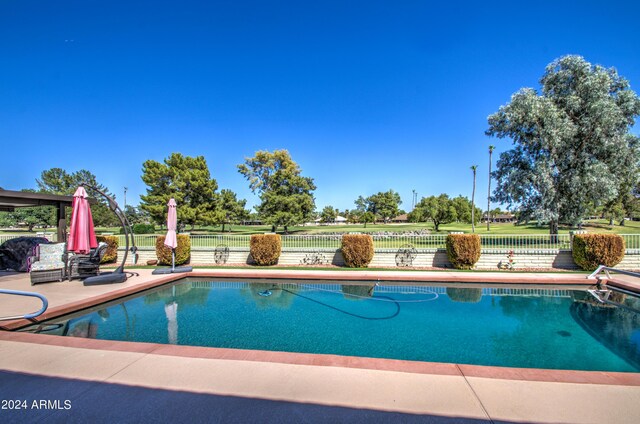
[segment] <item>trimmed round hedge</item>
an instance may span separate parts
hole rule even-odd
[[[344,234],[342,237],[342,244],[341,249],[344,260],[347,267],[356,268],[367,268],[374,255],[374,247],[371,235],[365,234]]]
[[[281,251],[281,237],[277,234],[253,234],[250,239],[250,254],[256,264],[262,266],[268,266],[277,264]]]
[[[608,267],[613,267],[623,260],[625,253],[625,244],[624,240],[620,235],[614,234],[576,234],[573,238],[572,254],[575,263],[584,270],[590,271],[594,270],[600,265],[604,265]]]
[[[448,234],[446,241],[446,246],[447,256],[449,260],[456,269],[473,269],[480,257],[481,249],[480,237],[476,234]]]

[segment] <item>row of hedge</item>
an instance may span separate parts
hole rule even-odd
[[[578,234],[573,237],[573,248],[572,252],[575,263],[584,270],[595,270],[600,264],[612,267],[618,264],[624,258],[625,246],[624,240],[621,236],[613,234]],[[480,237],[476,234],[449,234],[446,241],[446,250],[448,259],[456,269],[473,269],[480,258],[481,252]],[[374,257],[374,246],[372,237],[367,234],[343,234],[341,249],[346,266],[354,268],[366,268]],[[259,234],[250,236],[250,254],[256,264],[262,266],[276,265],[281,254],[282,244],[280,234]],[[190,262],[191,242],[189,235],[177,234],[178,243],[175,253],[175,264],[180,265]],[[116,261],[117,257],[118,241],[116,236],[97,236],[98,241],[108,242],[108,249],[101,263],[111,263]],[[156,242],[156,253],[159,264],[171,265],[171,249],[164,245],[165,236],[158,236]]]
[[[178,244],[175,251],[175,265],[181,265],[190,262],[191,246],[191,241],[189,235],[177,234],[177,240]],[[97,242],[106,242],[108,246],[106,252],[101,261],[101,263],[113,263],[117,261],[117,252],[119,245],[117,236],[100,236],[96,236]],[[156,255],[158,259],[158,263],[164,265],[171,265],[172,261],[172,254],[171,249],[164,245],[165,236],[158,236],[156,242]]]
[[[595,270],[601,264],[612,268],[623,260],[625,252],[625,243],[623,238],[616,234],[578,234],[573,237],[572,254],[574,261],[581,269],[589,271]],[[456,269],[472,269],[480,258],[481,250],[480,237],[475,234],[451,234],[447,237],[446,248],[448,259]]]
[[[616,265],[623,259],[625,251],[624,239],[620,235],[610,234],[580,234],[573,237],[573,257],[576,264],[584,270],[595,270],[600,264],[612,267]],[[481,252],[481,244],[480,237],[476,234],[449,234],[446,241],[446,250],[448,259],[456,269],[473,269],[480,258]],[[373,258],[374,254],[373,238],[367,234],[344,234],[342,238],[341,252],[347,267],[358,268],[367,267]],[[278,234],[263,234],[261,235],[252,235],[250,243],[250,254],[256,264],[265,266],[276,264],[281,252],[281,240]]]

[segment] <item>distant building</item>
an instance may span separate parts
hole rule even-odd
[[[499,214],[491,215],[491,222],[498,223],[511,223],[516,222],[516,218],[514,214],[509,213],[505,213],[503,214]],[[482,221],[485,222],[487,221],[487,216],[486,212],[483,216]]]
[[[335,224],[346,224],[348,219],[342,216],[338,215],[337,217],[336,215],[335,221],[334,219]]]
[[[244,220],[239,224],[248,226],[253,225],[261,225],[263,224],[261,220]]]
[[[305,226],[312,225],[340,225],[347,224],[348,219],[339,215],[332,221],[330,222],[324,222],[323,223],[322,218],[317,218],[312,222],[308,222],[304,224]]]
[[[408,218],[408,214],[401,214],[392,219],[391,222],[396,223],[407,223],[409,222]]]

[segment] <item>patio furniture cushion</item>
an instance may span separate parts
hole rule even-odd
[[[55,244],[41,244],[38,248],[37,258],[31,265],[31,271],[38,271],[58,269],[66,269],[65,254],[65,243],[57,243]]]

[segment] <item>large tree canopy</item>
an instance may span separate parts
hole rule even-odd
[[[557,234],[559,221],[574,224],[580,223],[590,205],[605,204],[621,196],[638,182],[638,162],[640,158],[637,138],[628,133],[640,111],[640,99],[629,87],[629,83],[614,70],[591,64],[579,56],[565,56],[548,65],[541,81],[541,92],[528,88],[522,89],[513,95],[510,102],[488,118],[489,128],[485,134],[502,138],[511,138],[514,148],[501,154],[495,171],[491,174],[498,182],[492,199],[519,209],[522,217],[549,222],[551,234]]]
[[[361,215],[365,212],[369,212],[374,215],[374,219],[379,218],[385,223],[394,218],[400,213],[399,206],[402,202],[399,194],[391,189],[386,192],[379,192],[366,198],[360,196],[353,202],[356,206],[356,212]]]
[[[283,226],[286,232],[288,226],[301,223],[310,219],[315,209],[315,200],[312,193],[316,188],[312,178],[302,176],[300,167],[290,156],[288,150],[275,150],[274,152],[258,151],[253,158],[246,158],[243,164],[238,165],[238,170],[250,183],[250,189],[260,195],[261,203],[255,208],[264,222],[272,225],[274,230],[279,226]]]
[[[245,220],[249,218],[249,211],[245,209],[246,201],[245,199],[238,200],[236,193],[228,189],[222,189],[219,196],[218,210],[221,210],[224,215],[224,220],[222,224],[222,231],[225,232],[225,224]]]
[[[223,222],[225,217],[223,212],[217,207],[217,183],[215,179],[211,178],[205,158],[201,156],[194,157],[184,156],[179,153],[173,153],[161,163],[153,160],[144,161],[142,180],[147,186],[147,194],[141,196],[140,208],[149,213],[155,223],[162,224],[166,222],[167,204],[172,197],[176,200],[178,221],[180,225],[184,224],[193,226],[197,224],[218,224]]]
[[[445,224],[457,221],[467,223],[471,223],[472,217],[472,203],[468,198],[461,196],[455,198],[451,198],[446,194],[442,194],[438,196],[423,197],[408,217],[411,222],[422,222],[433,221],[435,231],[439,231],[439,226]],[[474,217],[477,223],[481,214],[481,209],[475,207]]]
[[[81,183],[85,183],[100,190],[111,197],[112,195],[107,187],[99,183],[95,175],[89,171],[83,169],[69,174],[66,170],[59,168],[52,168],[42,172],[40,178],[36,180],[39,192],[61,195],[73,195],[76,190]],[[116,215],[108,208],[106,199],[100,194],[92,188],[88,187],[86,189],[89,196],[98,200],[91,207],[93,220],[96,226],[110,226],[119,225],[119,221]]]
[[[320,214],[321,222],[326,223],[330,223],[335,222],[335,220],[338,215],[338,210],[332,206],[329,205],[324,207]]]

